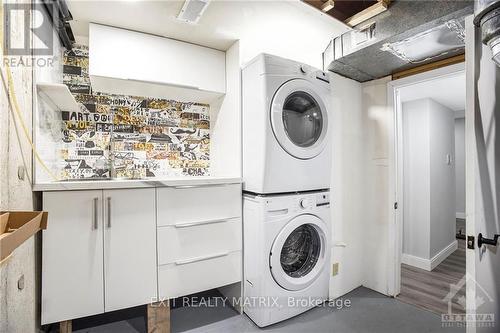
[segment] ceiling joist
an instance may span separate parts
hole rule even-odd
[[[387,10],[391,0],[303,0],[303,1],[321,11],[352,27],[353,27]]]
[[[387,10],[391,0],[380,0],[374,4],[358,13],[352,16],[343,22],[352,27],[353,27]]]

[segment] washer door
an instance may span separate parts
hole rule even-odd
[[[323,100],[315,90],[312,83],[303,79],[295,79],[286,82],[278,89],[273,98],[271,105],[271,122],[274,134],[281,147],[288,153],[293,156],[300,159],[310,159],[318,155],[325,148],[328,125],[328,116],[325,104]]]
[[[326,225],[321,219],[314,215],[308,214],[300,215],[293,219],[283,228],[274,241],[270,254],[270,267],[271,273],[274,279],[282,288],[294,291],[304,289],[313,283],[323,270],[326,264],[325,260],[326,242]]]

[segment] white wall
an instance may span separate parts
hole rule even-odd
[[[11,95],[14,91],[19,106],[20,118],[17,114],[13,116],[9,108],[8,95],[4,88],[0,85],[0,210],[33,210],[34,204],[30,181],[32,177],[32,163],[31,147],[28,141],[32,139],[31,132],[32,128],[33,68],[26,66],[11,67],[13,87],[8,89]],[[27,240],[10,255],[0,266],[0,332],[25,333],[38,332],[37,310],[39,277],[37,257],[39,243],[36,236]],[[25,28],[25,22],[14,17],[11,27],[16,35]],[[23,180],[18,177],[18,168],[25,168],[25,175]],[[54,68],[50,67],[44,67],[36,71],[47,73],[52,72]],[[58,61],[58,39],[54,38],[56,62]],[[0,69],[7,79],[7,69],[2,61]],[[24,280],[24,287],[20,290],[17,283],[22,276]],[[27,129],[28,136],[27,138],[21,127],[21,118]],[[26,1],[15,1],[26,3]]]
[[[330,279],[330,298],[337,298],[362,285],[363,281],[363,241],[360,241],[364,234],[362,210],[359,203],[363,201],[364,172],[363,167],[363,130],[362,95],[360,83],[331,73],[332,101],[331,105],[333,158],[331,183],[332,221],[332,263],[339,263],[339,273]],[[341,243],[345,243],[345,247],[341,247]]]
[[[220,105],[211,105],[210,114],[210,129],[211,133],[210,152],[211,159],[210,163],[210,172],[212,176],[228,176],[241,177],[241,74],[239,60],[239,42],[236,42],[231,48],[226,51],[226,95],[222,98]]]
[[[330,297],[335,298],[341,296],[355,288],[362,285],[387,295],[388,248],[389,202],[388,182],[389,130],[392,113],[387,107],[386,93],[388,78],[362,84],[331,73],[332,99],[333,136],[332,205],[333,242],[332,255],[332,263],[339,263],[339,274],[331,278],[330,286]]]
[[[322,69],[322,53],[332,38],[348,30],[336,22],[324,17],[321,12],[302,2],[290,1],[261,1],[248,12],[238,29],[238,38],[241,44],[241,64],[243,65],[262,52],[276,55],[304,63]],[[224,6],[240,6],[239,1],[224,2]]]
[[[429,98],[430,134],[430,200],[431,204],[430,209],[430,258],[432,258],[452,243],[456,242],[455,237],[456,224],[455,217],[455,168],[453,163],[455,146],[454,139],[454,112],[448,108],[430,99]],[[447,161],[447,154],[452,160],[448,163]]]
[[[465,160],[465,118],[455,118],[455,163],[456,185],[456,195],[455,210],[457,218],[465,218]]]
[[[390,76],[382,79],[367,82],[362,84],[362,110],[363,120],[362,139],[361,143],[363,147],[363,181],[362,186],[363,198],[356,208],[362,212],[363,244],[363,285],[383,294],[388,294],[388,269],[389,229],[391,204],[389,202],[389,141],[391,137],[390,130],[393,119],[393,114],[387,105],[387,83],[391,80]]]
[[[430,188],[430,146],[429,141],[430,137],[429,130],[429,113],[427,100],[422,99],[414,101],[403,103],[403,152],[404,156],[403,163],[404,186],[403,235],[403,253],[422,258],[429,258],[430,238],[430,202],[429,198]]]
[[[403,103],[403,105],[404,195],[403,260],[405,264],[416,265],[422,268],[429,267],[436,262],[435,256],[449,247],[456,245],[455,238],[455,172],[453,160],[455,146],[454,141],[454,112],[429,98]],[[447,155],[450,155],[450,162],[447,161]]]

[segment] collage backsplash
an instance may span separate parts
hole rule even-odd
[[[204,176],[209,174],[210,147],[209,120],[209,105],[205,104],[180,102],[171,100],[121,95],[115,95],[93,92],[88,72],[89,59],[87,46],[75,45],[72,51],[65,51],[63,65],[63,83],[67,85],[80,106],[81,112],[62,112],[63,128],[61,153],[60,178],[64,180],[96,178],[100,179],[113,177],[120,178],[171,177],[176,176]]]

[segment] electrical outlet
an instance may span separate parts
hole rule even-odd
[[[25,285],[24,276],[25,275],[21,275],[21,276],[18,280],[18,288],[19,290],[23,290]]]
[[[338,274],[339,270],[339,263],[334,263],[332,266],[332,276],[336,276]]]
[[[22,181],[24,180],[25,176],[25,170],[24,166],[18,166],[18,179]]]

